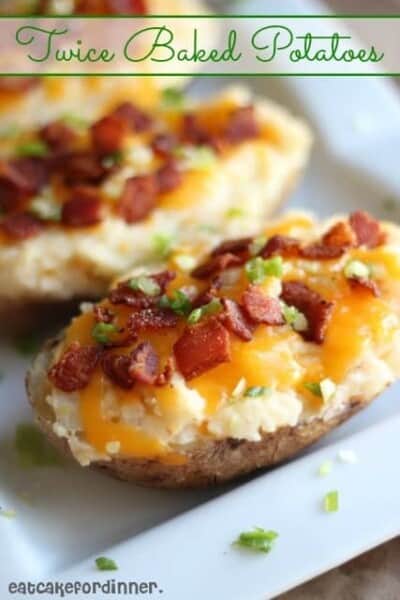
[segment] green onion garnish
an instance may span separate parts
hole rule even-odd
[[[77,130],[83,130],[89,127],[89,121],[86,119],[76,114],[71,113],[67,113],[62,116],[60,120],[67,126]]]
[[[245,272],[250,282],[256,284],[262,283],[267,276],[281,277],[283,273],[283,261],[280,255],[269,259],[265,259],[258,257],[253,258],[248,261],[245,266]]]
[[[332,470],[333,464],[331,460],[326,460],[325,462],[321,464],[318,470],[318,472],[319,476],[323,477],[329,475]]]
[[[110,340],[110,335],[117,332],[118,330],[116,326],[110,323],[99,322],[93,327],[92,332],[92,336],[97,343],[103,344],[107,344]]]
[[[235,207],[228,209],[226,213],[225,214],[226,218],[232,219],[239,218],[243,218],[247,214],[245,210],[245,209],[238,207]]]
[[[371,276],[371,270],[368,265],[361,261],[357,260],[351,260],[344,266],[344,274],[346,278],[367,279]]]
[[[163,259],[167,258],[170,254],[173,247],[175,237],[171,234],[159,233],[153,234],[152,242],[154,250],[158,257]]]
[[[320,383],[316,382],[306,382],[303,384],[304,388],[314,395],[322,398],[322,393]]]
[[[247,397],[259,397],[264,395],[271,390],[269,389],[271,388],[264,386],[253,386],[251,387],[250,387],[246,390],[244,395]]]
[[[118,150],[114,152],[105,156],[102,160],[102,166],[107,169],[109,169],[120,164],[121,163],[123,159],[123,155],[122,151]]]
[[[300,332],[307,330],[308,326],[308,322],[304,314],[297,309],[297,308],[293,306],[289,306],[283,303],[282,306],[282,311],[286,324],[292,327],[295,331]]]
[[[267,237],[265,236],[260,236],[256,238],[255,238],[251,244],[250,245],[249,249],[252,256],[257,256],[267,242]]]
[[[142,292],[148,296],[156,296],[161,293],[161,289],[159,285],[153,278],[145,276],[138,276],[130,280],[129,285],[133,290]]]
[[[174,152],[174,154],[182,163],[183,168],[187,170],[207,170],[211,168],[215,165],[217,158],[215,151],[210,146],[179,146]]]
[[[98,570],[103,571],[107,571],[118,570],[118,567],[115,561],[109,558],[105,557],[100,557],[95,560],[95,562],[98,569]]]
[[[333,512],[337,512],[339,509],[339,492],[336,490],[327,493],[324,498],[324,510],[329,513]]]
[[[193,310],[190,314],[188,318],[188,324],[194,324],[201,320],[205,316],[213,315],[220,311],[222,307],[220,299],[214,297],[209,303],[202,306]]]
[[[162,108],[169,109],[173,108],[178,109],[182,109],[185,104],[185,96],[184,92],[180,89],[175,87],[169,87],[163,90],[162,95],[161,102]]]
[[[158,305],[162,308],[168,308],[177,314],[181,316],[188,316],[192,310],[192,304],[189,298],[185,293],[180,290],[175,290],[171,298],[166,295],[162,296]]]
[[[277,532],[271,530],[267,531],[261,528],[256,528],[252,531],[244,532],[240,534],[238,538],[234,543],[236,545],[240,547],[247,548],[255,551],[267,553],[272,549],[273,543],[278,536]]]
[[[35,140],[37,141],[33,141],[22,143],[16,148],[16,154],[21,157],[42,157],[48,155],[48,146],[43,142],[39,140]]]
[[[33,199],[29,207],[29,212],[30,212],[40,219],[44,221],[52,221],[57,222],[61,220],[61,216],[62,210],[61,205],[53,201],[52,199],[39,196]]]

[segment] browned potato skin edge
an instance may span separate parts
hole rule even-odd
[[[188,461],[182,465],[170,465],[155,459],[116,458],[109,461],[99,461],[92,463],[91,467],[119,479],[148,487],[163,488],[190,488],[205,487],[224,483],[254,471],[281,463],[317,441],[331,430],[345,421],[369,404],[370,400],[367,401],[359,397],[353,397],[344,411],[330,420],[315,419],[313,422],[292,427],[284,427],[273,433],[266,433],[260,442],[253,442],[229,438],[225,440],[206,440],[186,447],[185,452]],[[50,442],[65,455],[74,458],[70,450],[67,440],[56,436],[52,429],[52,420],[40,412],[38,404],[43,403],[44,398],[38,398],[33,385],[33,368],[27,374],[26,383],[29,400],[34,409],[37,423]],[[49,341],[42,351],[48,354],[48,363],[50,362],[51,352],[59,340]]]

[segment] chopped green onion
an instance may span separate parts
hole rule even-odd
[[[169,87],[164,89],[162,93],[162,97],[161,102],[163,108],[168,109],[173,108],[178,109],[182,109],[185,104],[185,96],[184,92],[180,89],[175,87]]]
[[[49,444],[43,434],[33,424],[19,424],[16,429],[15,440],[15,446],[20,466],[25,467],[42,466],[54,466],[62,464],[61,458],[54,448]]]
[[[95,562],[98,569],[98,570],[103,571],[107,571],[118,570],[118,567],[115,561],[109,558],[105,557],[100,557],[95,560]]]
[[[325,512],[337,512],[339,509],[339,492],[336,490],[327,493],[324,498],[324,508]]]
[[[265,259],[258,257],[253,258],[248,261],[245,266],[245,272],[250,282],[257,284],[262,283],[267,276],[281,277],[283,273],[283,261],[280,255],[269,259]]]
[[[21,157],[40,157],[48,155],[48,146],[43,142],[39,140],[34,141],[22,143],[16,148],[16,154]]]
[[[18,353],[24,356],[32,356],[40,349],[41,341],[37,333],[33,333],[25,334],[18,337],[14,340],[14,346]]]
[[[129,286],[134,290],[143,292],[146,296],[156,296],[161,293],[161,289],[159,285],[153,278],[145,276],[137,276],[139,277],[132,278],[129,283]]]
[[[187,272],[193,270],[197,263],[196,259],[192,256],[188,255],[185,255],[181,254],[183,255],[178,255],[174,257],[174,261],[177,266],[183,271]]]
[[[118,330],[116,326],[110,323],[99,322],[93,327],[92,332],[92,336],[97,343],[103,344],[107,344],[110,340],[110,335],[117,332]]]
[[[267,553],[272,549],[274,541],[278,537],[278,533],[274,531],[267,531],[261,528],[255,528],[254,530],[246,532],[241,533],[236,541],[234,542],[237,546],[250,549],[255,551]]]
[[[188,324],[194,324],[201,320],[205,316],[211,315],[215,314],[220,311],[222,307],[220,299],[214,297],[209,303],[202,306],[193,310],[190,314],[188,318]]]
[[[177,314],[183,316],[189,315],[192,310],[192,304],[189,298],[185,293],[180,290],[176,290],[173,292],[172,299],[165,295],[161,297],[159,304],[161,308],[168,308]]]
[[[170,254],[173,247],[174,241],[174,236],[171,234],[161,233],[157,233],[153,235],[152,240],[154,251],[159,257],[163,259],[167,258]]]
[[[292,327],[295,331],[300,332],[307,330],[308,326],[308,322],[304,314],[297,309],[297,308],[293,306],[289,306],[283,303],[282,308],[283,316],[287,324]]]
[[[366,279],[370,277],[371,271],[368,265],[361,261],[357,260],[351,260],[344,266],[344,274],[346,278]]]
[[[247,397],[253,397],[251,398],[263,396],[268,392],[270,391],[270,388],[265,386],[252,386],[247,389],[244,395]]]
[[[316,382],[306,382],[303,384],[304,388],[314,395],[322,398],[322,393],[320,383]]]
[[[249,249],[252,256],[257,256],[267,242],[267,237],[265,236],[260,236],[256,238],[255,238],[251,244],[250,245]]]
[[[89,121],[86,119],[76,114],[67,113],[62,116],[60,120],[66,125],[72,128],[77,130],[81,130],[85,129],[89,127]]]
[[[182,163],[183,168],[187,170],[207,170],[211,168],[215,165],[217,158],[215,151],[210,146],[179,146],[174,152],[175,155]]]
[[[333,464],[331,460],[327,460],[323,463],[322,463],[318,470],[318,472],[319,476],[323,477],[329,475],[332,470]]]
[[[38,196],[31,203],[29,207],[29,211],[40,219],[46,221],[52,221],[57,222],[61,220],[61,214],[62,212],[61,205],[55,202],[50,198],[42,197]]]
[[[233,207],[233,208],[228,209],[225,214],[226,218],[232,219],[239,218],[243,218],[247,214],[245,210],[242,208],[237,207]]]
[[[118,150],[106,156],[102,159],[102,166],[107,169],[109,169],[120,164],[121,163],[123,159],[123,155],[122,151]]]

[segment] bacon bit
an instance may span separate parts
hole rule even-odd
[[[134,381],[130,374],[129,369],[131,362],[129,355],[122,355],[110,353],[106,353],[103,357],[101,363],[102,370],[111,381],[123,389],[130,389],[134,386]]]
[[[376,297],[381,297],[381,291],[376,281],[370,279],[364,278],[353,278],[349,278],[348,281],[350,285],[353,289],[363,291],[361,290],[367,291],[371,293]]]
[[[210,258],[208,261],[194,269],[191,273],[191,276],[198,279],[206,279],[213,275],[221,272],[229,268],[243,264],[243,262],[246,260],[231,253],[226,253]]]
[[[167,133],[162,133],[155,136],[151,142],[151,146],[154,153],[163,158],[167,158],[171,155],[173,151],[178,145],[178,141],[175,135]]]
[[[223,254],[229,253],[237,255],[247,254],[249,250],[249,247],[253,240],[251,237],[246,237],[242,238],[224,241],[212,250],[211,256],[217,256]]]
[[[198,308],[207,304],[213,300],[217,296],[218,290],[221,287],[219,281],[215,280],[208,288],[193,298],[192,305],[193,309]]]
[[[282,325],[284,320],[280,303],[277,298],[266,296],[256,285],[250,285],[244,293],[242,297],[243,308],[251,320],[256,323],[262,323],[268,325]]]
[[[119,105],[112,113],[112,115],[125,122],[128,128],[137,133],[147,131],[153,126],[153,122],[150,116],[135,105],[129,102],[126,102]]]
[[[136,336],[140,332],[144,330],[158,330],[177,327],[176,326],[178,322],[178,317],[172,310],[164,309],[157,307],[148,307],[131,314],[127,323],[127,327],[128,331]]]
[[[136,381],[141,383],[152,384],[156,383],[159,363],[159,359],[157,354],[149,342],[143,342],[136,347],[130,355],[122,355],[111,353],[104,354],[101,364],[103,371],[112,382],[124,389],[131,389]]]
[[[269,239],[265,245],[262,249],[259,254],[263,258],[269,258],[276,255],[279,255],[283,257],[294,257],[298,256],[300,249],[300,243],[297,239],[287,236],[279,235],[275,235]]]
[[[327,327],[334,307],[333,303],[325,300],[316,292],[311,289],[301,282],[295,281],[288,281],[283,283],[282,298],[287,305],[294,306],[305,315],[308,323],[308,329],[301,333],[304,339],[319,344],[323,343]]]
[[[205,145],[209,143],[210,137],[208,133],[199,123],[197,115],[193,113],[186,113],[183,117],[182,123],[183,135],[184,141],[196,145]]]
[[[16,213],[8,216],[0,222],[0,230],[4,232],[8,237],[17,240],[24,240],[38,235],[43,230],[43,224],[34,216],[27,213]]]
[[[170,382],[171,379],[174,372],[175,367],[173,358],[169,357],[165,366],[163,370],[157,377],[155,383],[156,386],[163,386]]]
[[[179,170],[176,161],[170,160],[155,173],[157,188],[159,193],[166,193],[171,191],[175,189],[180,186],[183,180],[183,176],[180,170]]]
[[[30,185],[24,176],[16,166],[6,161],[0,161],[0,210],[3,212],[9,212],[21,208],[25,199],[27,199],[32,192],[31,186]]]
[[[129,224],[141,221],[146,218],[156,205],[157,185],[155,178],[151,175],[142,175],[129,178],[125,183],[125,186],[117,208],[119,214]]]
[[[151,344],[148,342],[143,342],[137,346],[137,348],[131,353],[130,358],[129,375],[135,380],[144,384],[153,385],[156,381],[159,368],[159,359],[158,355]]]
[[[177,276],[174,272],[166,270],[157,274],[150,276],[160,287],[160,296],[148,296],[139,290],[135,290],[129,285],[129,281],[125,281],[118,284],[117,288],[112,290],[109,295],[110,302],[113,304],[125,304],[137,308],[148,308],[157,304],[161,295],[165,292],[167,285]]]
[[[83,151],[81,152],[75,152],[60,157],[60,159],[55,162],[55,169],[59,171],[64,176],[66,181],[71,184],[82,183],[98,183],[104,178],[107,173],[107,170],[102,163],[100,157],[92,152]]]
[[[108,14],[134,14],[141,15],[147,13],[146,0],[77,0],[75,8],[75,13],[80,14],[91,14],[95,15]]]
[[[101,354],[101,350],[94,346],[82,346],[77,342],[73,342],[64,353],[59,361],[52,367],[48,373],[49,380],[58,388],[66,392],[73,392],[85,388],[100,359]]]
[[[93,309],[94,315],[96,322],[101,323],[108,323],[106,324],[112,323],[113,320],[115,315],[107,307],[97,304],[96,304]]]
[[[102,220],[101,211],[102,205],[101,198],[97,190],[86,186],[78,186],[72,190],[71,197],[62,207],[62,223],[72,227],[84,227],[97,224]]]
[[[371,249],[384,243],[387,235],[382,230],[379,222],[366,212],[362,211],[358,211],[351,214],[350,219],[350,224],[357,238],[358,246],[364,245]]]
[[[39,133],[41,138],[53,151],[58,152],[69,150],[76,140],[77,136],[74,130],[69,127],[64,123],[60,121],[55,121],[44,126]]]
[[[116,115],[109,115],[99,120],[91,126],[91,135],[93,147],[95,151],[104,156],[104,155],[111,154],[120,150],[122,146],[124,138],[127,132],[127,123]]]
[[[11,165],[26,181],[30,188],[32,194],[37,194],[48,181],[50,173],[50,166],[46,158],[38,157],[23,157],[11,161]]]
[[[236,336],[245,341],[250,341],[253,336],[254,325],[249,321],[238,303],[229,299],[223,298],[222,303],[224,310],[220,318],[227,329],[236,335]]]
[[[337,258],[341,256],[350,248],[356,246],[356,238],[354,233],[349,224],[344,222],[338,222],[327,231],[322,238],[322,241],[307,246],[301,250],[301,256],[308,259],[321,260],[327,260]]]
[[[182,335],[174,345],[174,352],[178,368],[186,380],[196,377],[220,364],[231,360],[230,341],[229,334],[226,328],[221,324],[217,318],[210,318],[199,323],[191,327],[186,328]]]
[[[256,119],[255,108],[251,104],[250,106],[238,107],[232,114],[228,124],[224,132],[224,138],[230,143],[234,144],[242,142],[246,140],[253,139],[260,135],[260,127]]]

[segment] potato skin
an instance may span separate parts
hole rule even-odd
[[[142,486],[160,488],[197,488],[221,484],[263,468],[271,467],[290,458],[317,441],[335,427],[341,424],[370,403],[359,397],[353,397],[344,410],[329,420],[316,419],[311,422],[294,427],[283,427],[273,433],[266,433],[260,442],[254,442],[229,438],[224,440],[207,440],[185,447],[186,464],[172,465],[153,459],[117,458],[107,461],[98,461],[91,464],[91,468],[101,471],[118,479],[135,483]],[[26,383],[29,400],[35,412],[37,423],[50,442],[65,455],[73,458],[66,439],[56,436],[52,429],[53,424],[51,410],[45,404],[45,395],[50,385],[46,377],[47,368],[43,369],[44,365],[49,365],[52,353],[60,340],[53,340],[48,342],[28,373]]]

